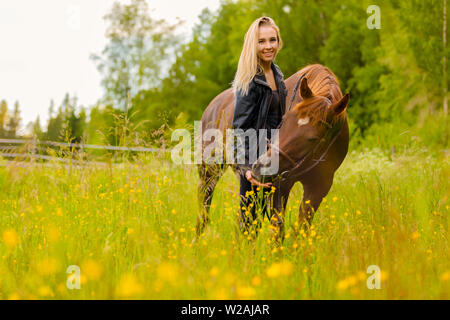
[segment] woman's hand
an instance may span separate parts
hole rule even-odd
[[[264,184],[258,181],[255,178],[254,179],[250,170],[248,170],[245,172],[245,176],[247,180],[251,182],[252,185],[254,185],[265,188],[269,187],[273,184],[271,182],[265,183]]]

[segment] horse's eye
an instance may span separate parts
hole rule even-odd
[[[311,136],[313,137],[309,137],[308,140],[309,141],[314,141],[319,139],[319,137],[315,136]]]

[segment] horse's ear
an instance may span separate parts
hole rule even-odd
[[[305,99],[309,98],[313,96],[313,94],[311,90],[308,85],[307,80],[307,78],[303,78],[301,81],[300,88],[300,94],[303,99]]]
[[[350,96],[349,93],[346,93],[339,101],[331,106],[331,107],[334,111],[334,114],[337,115],[341,113],[345,110],[348,105],[349,100]]]

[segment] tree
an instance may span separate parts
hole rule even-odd
[[[129,92],[132,99],[139,91],[157,87],[163,77],[164,65],[168,63],[170,58],[169,49],[177,41],[173,34],[177,25],[170,26],[163,20],[153,20],[148,13],[148,6],[145,0],[132,0],[130,4],[123,4],[115,2],[111,12],[104,17],[109,23],[106,35],[109,40],[101,55],[92,55],[91,57],[97,64],[98,69],[103,76],[102,83],[105,90],[105,102],[125,111]]]
[[[7,137],[10,138],[16,138],[17,136],[17,130],[19,126],[21,118],[20,117],[19,103],[20,102],[16,101],[14,106],[14,110],[12,116],[11,116],[7,125]]]
[[[41,139],[40,140],[44,138],[44,133],[42,130],[41,124],[40,123],[40,119],[39,115],[38,115],[35,121],[36,122],[31,123],[31,131],[32,135],[34,135],[37,139]]]
[[[3,99],[0,103],[0,138],[2,138],[6,137],[5,124],[7,120],[7,112],[8,114],[7,102],[4,100]]]
[[[64,116],[61,105],[58,109],[58,112],[55,118],[51,117],[48,122],[47,128],[46,139],[50,140],[51,141],[61,141],[61,132],[63,128],[64,118]],[[51,104],[52,108],[53,104]]]

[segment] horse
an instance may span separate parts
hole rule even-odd
[[[272,196],[273,203],[270,208],[270,221],[279,236],[284,237],[284,215],[290,191],[298,180],[302,183],[304,191],[298,217],[300,226],[308,228],[323,199],[328,193],[332,185],[335,172],[339,167],[348,153],[349,135],[346,111],[350,94],[343,95],[337,78],[331,70],[319,64],[314,64],[305,67],[295,73],[285,81],[288,92],[286,99],[286,109],[279,128],[277,143],[269,143],[266,152],[258,158],[251,168],[252,174],[259,181],[263,180],[262,169],[271,165],[271,156],[278,156],[278,173],[271,177],[275,190]],[[209,214],[213,193],[218,181],[225,171],[230,165],[239,179],[239,171],[236,165],[225,163],[209,163],[202,161],[198,166],[199,177],[198,196],[200,210],[197,216],[196,236],[202,235],[210,219]],[[221,93],[212,100],[204,112],[201,119],[202,133],[209,129],[218,129],[223,132],[231,127],[235,101],[233,90],[229,88]],[[213,141],[202,141],[202,152],[209,145]]]

